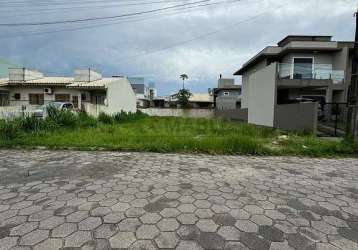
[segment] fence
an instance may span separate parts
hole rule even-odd
[[[37,107],[29,106],[0,106],[0,119],[10,119],[23,116],[32,116],[35,111]]]
[[[318,129],[321,135],[330,136],[342,136],[346,135],[347,124],[348,120],[348,103],[327,103],[325,104],[321,104],[321,107],[319,111],[318,118]]]
[[[180,117],[199,118],[213,118],[214,116],[214,110],[212,109],[181,109],[161,108],[150,108],[146,109],[140,109],[143,113],[147,114],[150,116],[169,116]]]
[[[275,109],[275,113],[274,126],[279,129],[290,131],[302,131],[311,133],[316,135],[317,129],[317,116],[318,104],[315,102],[306,102],[308,103],[303,103],[283,104],[277,105]]]

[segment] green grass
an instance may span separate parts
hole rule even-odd
[[[30,148],[41,146],[56,149],[65,149],[94,150],[98,149],[111,150],[134,151],[163,152],[197,153],[224,154],[267,155],[295,155],[317,157],[330,157],[351,156],[356,157],[358,153],[358,144],[354,143],[331,141],[320,139],[310,135],[290,134],[283,136],[281,132],[268,128],[263,128],[241,123],[212,119],[198,119],[167,117],[128,116],[124,114],[111,117],[103,116],[97,120],[92,117],[81,117],[85,121],[74,127],[72,119],[66,119],[71,121],[70,126],[59,126],[58,128],[41,130],[42,133],[23,131],[10,138],[0,136],[0,147],[5,148],[13,147]],[[10,126],[9,130],[14,129]]]

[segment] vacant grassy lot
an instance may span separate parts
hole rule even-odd
[[[0,147],[4,148],[11,147],[32,147],[43,146],[51,148],[71,148],[86,150],[104,149],[109,150],[147,151],[158,152],[176,152],[222,154],[282,155],[298,155],[322,157],[327,156],[358,156],[358,143],[340,142],[324,140],[309,135],[285,134],[273,129],[263,128],[241,123],[218,120],[179,118],[148,117],[141,115],[132,119],[113,119],[109,117],[102,117],[98,120],[86,117],[84,124],[69,126],[58,126],[54,129],[38,129],[39,125],[19,133],[12,137],[2,136],[0,140]]]

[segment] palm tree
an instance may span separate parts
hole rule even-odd
[[[181,78],[183,82],[183,90],[184,88],[184,84],[186,79],[188,79],[188,75],[186,74],[181,74],[180,76],[180,80]]]

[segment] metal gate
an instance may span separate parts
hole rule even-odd
[[[325,103],[320,105],[318,112],[318,121],[317,126],[318,136],[327,136],[342,137],[346,135],[347,126],[348,108],[348,103]]]

